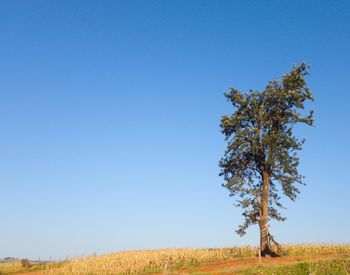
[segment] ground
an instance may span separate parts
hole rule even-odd
[[[245,269],[254,268],[261,266],[265,267],[285,265],[289,265],[298,263],[303,262],[316,262],[320,261],[333,260],[346,259],[350,260],[350,254],[338,255],[324,255],[308,257],[287,256],[277,257],[272,258],[270,257],[262,258],[260,263],[258,257],[252,257],[237,259],[215,262],[199,264],[197,267],[181,269],[173,273],[176,274],[220,274],[225,273],[230,274],[234,274],[239,271],[244,271]]]
[[[214,249],[180,249],[128,251],[99,256],[94,255],[89,257],[70,259],[63,262],[34,266],[27,268],[21,267],[20,262],[3,263],[0,267],[0,274],[42,275],[47,274],[140,274],[146,275],[157,274],[179,275],[184,274],[270,274],[274,275],[295,274],[350,274],[350,245],[325,245],[285,245],[283,255],[279,257],[265,257],[258,259],[255,247],[238,247]]]

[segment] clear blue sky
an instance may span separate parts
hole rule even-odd
[[[301,156],[300,172],[305,175],[307,184],[296,203],[288,203],[287,222],[271,224],[271,231],[280,242],[348,242],[350,226],[349,142],[350,138],[349,110],[350,106],[349,80],[350,64],[350,1],[202,1],[0,1],[0,185],[0,257],[60,258],[132,249],[188,247],[216,247],[258,243],[257,227],[250,230],[243,239],[233,233],[242,220],[239,209],[234,208],[232,199],[221,185],[218,162],[226,145],[219,129],[220,116],[232,110],[222,94],[233,86],[243,90],[264,88],[268,80],[281,76],[294,64],[304,61],[312,65],[308,81],[316,99],[314,104],[316,124],[314,128],[300,127],[297,132],[298,136],[308,138]]]

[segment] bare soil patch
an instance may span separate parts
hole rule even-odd
[[[231,274],[236,270],[249,267],[259,266],[259,257],[250,257],[248,258],[242,258],[223,261],[217,262],[204,263],[200,264],[196,267],[190,268],[186,268],[178,270],[173,274],[187,274],[196,273],[217,274],[217,272],[230,272]],[[326,255],[308,256],[292,256],[270,257],[262,257],[261,261],[261,265],[266,266],[290,264],[306,261],[316,261],[338,259],[342,259],[349,258],[350,256],[349,254],[324,254]]]

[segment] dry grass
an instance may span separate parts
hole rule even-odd
[[[21,264],[21,261],[17,260],[16,261],[4,262],[0,262],[0,274],[12,273],[17,272],[23,270],[23,268]]]
[[[165,267],[172,268],[182,266],[195,265],[202,262],[225,260],[236,257],[246,257],[254,255],[257,251],[253,248],[248,246],[246,247],[227,248],[217,249],[178,249],[156,250],[133,251],[117,253],[98,257],[94,256],[72,260],[59,269],[51,269],[46,271],[47,274],[101,274],[136,273],[154,271],[162,271]]]
[[[314,245],[316,244],[304,244],[298,245],[286,244],[288,245],[283,245],[283,249],[286,255],[295,256],[315,256],[319,255],[338,254],[349,254],[350,252],[350,245],[342,245],[322,244]]]
[[[216,249],[177,249],[159,250],[137,251],[122,252],[98,257],[94,256],[76,259],[69,261],[64,264],[59,268],[50,268],[45,270],[45,274],[119,274],[142,273],[162,271],[166,267],[169,269],[175,269],[182,266],[197,266],[199,263],[221,261],[241,257],[250,257],[256,255],[258,249],[248,246],[246,247],[240,247]],[[331,254],[350,254],[350,245],[283,245],[285,255],[306,257],[311,256]]]
[[[36,271],[39,271],[43,269],[48,269],[53,267],[57,268],[63,265],[62,263],[47,263],[35,261],[28,261],[29,265],[25,266],[22,264],[21,260],[14,260],[12,261],[0,262],[0,275],[7,274],[11,274],[18,273],[20,274],[24,272],[24,273]]]

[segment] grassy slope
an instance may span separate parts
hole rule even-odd
[[[306,261],[292,264],[285,265],[267,266],[248,268],[236,271],[237,274],[251,275],[258,274],[275,275],[298,274],[298,275],[319,274],[325,275],[332,274],[342,274],[346,275],[350,273],[350,259],[336,259],[332,260],[323,260],[315,262],[310,262]]]
[[[350,245],[284,245],[284,256],[277,258],[269,258],[263,259],[262,266],[259,266],[258,258],[256,256],[256,248],[248,247],[241,247],[218,249],[175,249],[143,251],[131,251],[118,253],[102,256],[95,256],[71,260],[63,263],[46,265],[39,268],[23,269],[18,269],[17,271],[35,271],[31,274],[121,274],[126,273],[151,274],[163,272],[165,267],[169,274],[184,274],[188,273],[199,274],[233,274],[233,273],[244,274],[346,274],[350,273]],[[15,271],[8,267],[3,270],[0,264],[0,274],[9,273]]]

